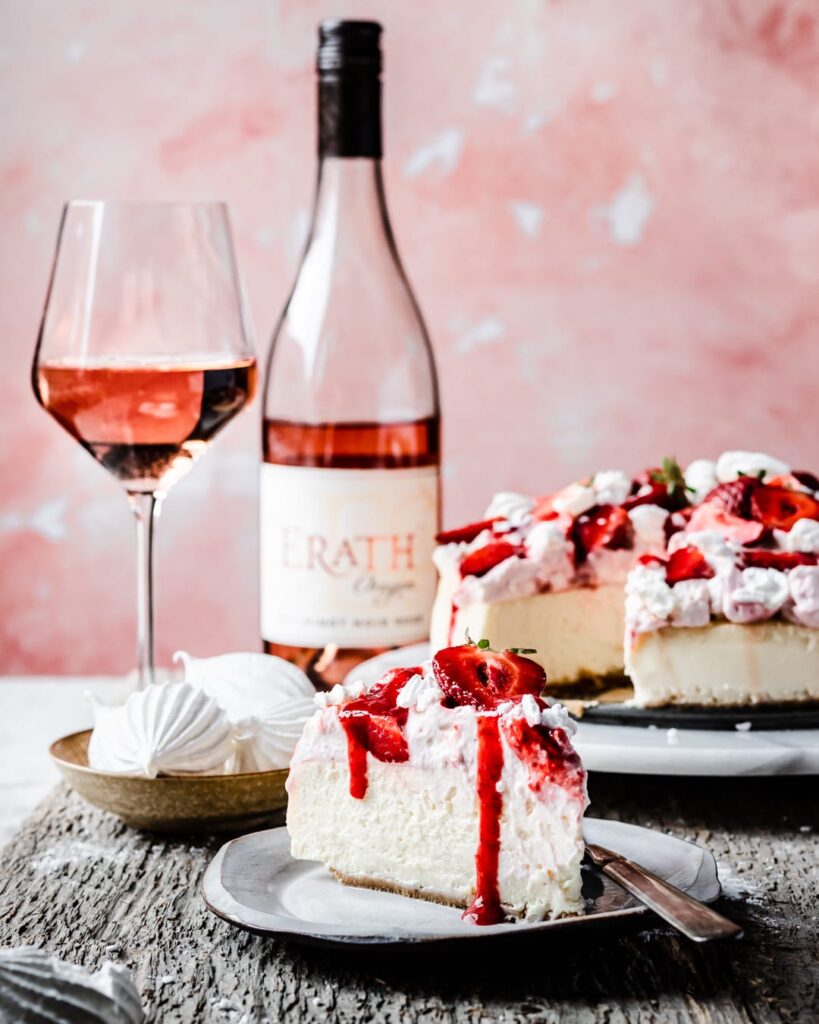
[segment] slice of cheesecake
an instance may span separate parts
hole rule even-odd
[[[294,754],[289,775],[287,824],[293,857],[321,861],[344,883],[387,890],[464,908],[464,916],[482,925],[513,918],[543,919],[582,911],[580,863],[583,855],[581,824],[587,801],[585,772],[570,742],[575,727],[562,708],[548,705],[539,697],[546,678],[541,667],[524,656],[466,645],[442,650],[425,666],[389,671],[366,693],[360,683],[319,696],[325,705],[309,721]]]

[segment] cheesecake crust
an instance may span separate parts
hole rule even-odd
[[[346,885],[353,887],[365,888],[377,891],[388,892],[411,898],[420,899],[446,906],[465,909],[468,905],[465,901],[460,901],[436,892],[402,885],[366,876],[358,876],[350,875],[328,866],[328,870],[337,880]]]

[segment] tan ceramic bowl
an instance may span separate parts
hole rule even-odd
[[[64,736],[49,747],[51,757],[67,783],[89,803],[118,816],[134,828],[176,833],[230,831],[249,828],[271,822],[286,805],[287,798],[284,786],[288,771],[284,770],[234,774],[149,778],[113,773],[89,767],[87,752],[91,729]]]

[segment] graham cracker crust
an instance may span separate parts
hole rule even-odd
[[[328,870],[335,878],[345,885],[398,894],[406,897],[424,900],[441,905],[464,909],[469,905],[464,901],[460,901],[432,891],[418,889],[378,879],[361,876],[351,876],[329,866]]]

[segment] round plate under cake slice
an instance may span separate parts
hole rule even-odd
[[[292,859],[286,827],[248,834],[223,845],[209,866],[202,881],[203,898],[211,911],[232,924],[250,931],[312,944],[403,945],[447,941],[464,941],[578,928],[645,915],[647,924],[653,920],[645,907],[598,871],[584,868],[584,914],[550,920],[479,926],[463,920],[461,909],[383,891],[344,886],[320,863]],[[714,857],[705,849],[665,834],[612,820],[584,819],[584,839],[624,854],[703,902],[712,902],[721,894]]]

